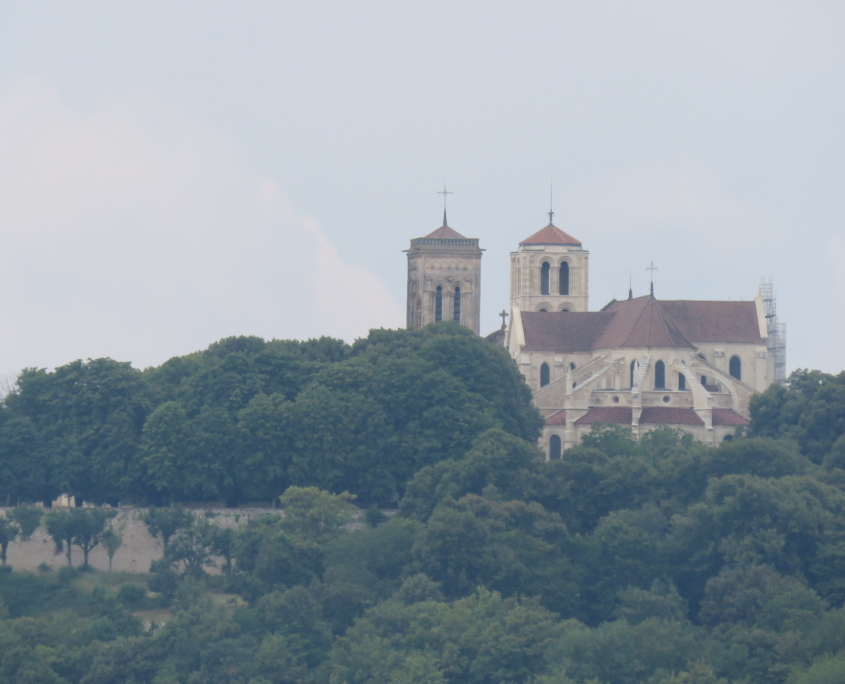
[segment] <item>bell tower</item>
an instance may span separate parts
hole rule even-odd
[[[447,225],[446,212],[444,208],[443,225],[424,237],[412,239],[408,251],[407,312],[407,328],[421,328],[430,323],[442,320],[456,320],[479,335],[480,317],[480,284],[482,251],[477,238],[467,238]]]
[[[589,252],[583,249],[581,242],[556,226],[552,222],[554,212],[549,211],[549,224],[520,243],[517,251],[511,253],[511,306],[516,305],[521,312],[534,312],[541,311],[556,312],[567,311],[588,312],[588,264]]]

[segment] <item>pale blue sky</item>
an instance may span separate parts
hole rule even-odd
[[[657,263],[656,294],[664,299],[752,298],[762,275],[774,277],[781,319],[788,323],[788,366],[841,371],[845,316],[845,4],[839,2],[311,2],[0,2],[0,228],[7,267],[0,276],[0,314],[6,322],[0,373],[106,354],[145,367],[234,333],[303,338],[327,333],[352,339],[372,325],[403,326],[407,242],[438,227],[443,208],[437,190],[448,182],[450,225],[485,246],[482,284],[482,329],[492,332],[508,296],[508,252],[546,222],[550,178],[554,176],[556,224],[579,238],[591,252],[591,308],[626,295],[631,272],[636,295],[647,291],[647,262]]]

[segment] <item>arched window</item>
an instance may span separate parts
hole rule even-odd
[[[551,435],[549,442],[549,460],[560,460],[561,456],[562,446],[560,437],[557,435]]]
[[[655,389],[665,389],[665,365],[663,361],[659,360],[655,364]]]
[[[678,373],[678,391],[682,391],[686,390],[686,381],[685,377],[682,373]]]
[[[559,295],[569,295],[569,264],[565,261],[560,264],[559,275]]]
[[[741,359],[737,356],[732,356],[729,363],[729,371],[730,375],[738,380],[741,380]]]
[[[459,323],[461,316],[461,291],[459,287],[456,287],[454,293],[454,299],[453,320],[458,321]]]
[[[443,296],[442,287],[438,286],[436,289],[435,302],[435,321],[442,321]]]
[[[634,385],[634,381],[635,369],[637,362],[636,360],[635,360],[631,362],[630,367],[630,386],[633,390]]]
[[[541,294],[546,295],[550,295],[550,265],[548,262],[544,262],[541,267]]]
[[[544,387],[550,383],[550,371],[549,366],[545,363],[543,363],[540,368],[540,387]]]
[[[548,312],[548,309],[544,308],[540,308],[539,311],[540,312]]]

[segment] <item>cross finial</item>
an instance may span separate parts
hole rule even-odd
[[[506,328],[506,318],[508,317],[508,313],[503,309],[502,312],[500,312],[499,316],[502,317],[503,322],[502,324],[502,328],[500,329],[505,330]]]
[[[650,293],[653,298],[654,295],[654,289],[653,272],[658,269],[651,261],[649,267],[646,267],[646,270],[650,271]]]
[[[437,194],[442,194],[444,197],[444,209],[443,226],[447,226],[446,208],[447,194],[455,194],[451,191],[447,191],[445,181],[444,183],[444,187],[442,191],[437,191]]]
[[[549,218],[549,225],[553,225],[553,218],[554,214],[553,207],[553,178],[550,184],[550,211],[548,212]]]

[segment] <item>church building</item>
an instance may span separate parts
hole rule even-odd
[[[507,349],[534,393],[534,403],[546,419],[541,445],[549,459],[558,459],[598,422],[628,426],[636,438],[663,424],[681,430],[710,445],[732,439],[737,429],[748,424],[750,396],[785,378],[785,327],[778,323],[771,283],[761,285],[760,293],[751,301],[658,300],[653,294],[611,302],[598,311],[589,311],[589,254],[580,241],[553,224],[551,211],[549,224],[523,241],[511,255],[509,324],[486,339]],[[419,327],[436,320],[456,319],[478,333],[481,252],[477,239],[467,239],[446,225],[444,212],[444,225],[426,237],[412,240],[408,256],[408,327]]]

